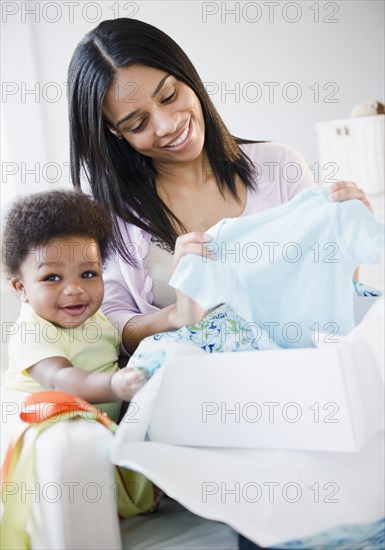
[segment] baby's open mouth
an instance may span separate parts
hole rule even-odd
[[[65,310],[67,313],[74,314],[80,314],[84,312],[86,308],[86,304],[75,304],[73,305],[63,306],[61,309]]]

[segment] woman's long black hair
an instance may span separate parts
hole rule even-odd
[[[164,241],[173,249],[178,235],[174,226],[179,226],[181,233],[186,231],[182,223],[173,214],[157,194],[155,182],[157,174],[152,159],[139,154],[124,140],[119,140],[111,132],[103,115],[103,102],[118,69],[135,64],[141,64],[167,72],[186,84],[194,91],[200,101],[205,123],[205,149],[211,169],[222,193],[226,187],[237,200],[235,176],[239,177],[246,187],[253,187],[254,168],[251,161],[238,145],[247,141],[233,137],[226,128],[215,108],[195,68],[185,53],[169,36],[152,25],[128,18],[122,18],[102,22],[83,39],[75,50],[69,68],[69,101],[71,176],[75,188],[80,189],[82,173],[87,178],[94,196],[104,206],[111,217],[114,232],[113,243],[119,254],[131,264],[135,263],[124,242],[117,223],[116,216],[141,228]]]

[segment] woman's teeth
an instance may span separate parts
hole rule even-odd
[[[166,147],[174,147],[178,146],[184,142],[187,137],[189,130],[189,125],[190,127],[189,123],[188,125],[183,133],[176,141],[171,144],[170,144]]]

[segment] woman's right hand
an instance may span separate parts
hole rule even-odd
[[[176,241],[172,265],[172,273],[174,272],[181,258],[182,257],[188,254],[194,254],[199,255],[205,258],[215,259],[215,255],[203,245],[211,240],[211,236],[205,233],[199,232],[191,232],[180,236],[176,240]]]
[[[191,232],[177,238],[175,248],[172,269],[173,274],[181,258],[188,254],[194,254],[202,256],[204,258],[215,259],[215,254],[203,245],[211,239],[210,235],[200,232]],[[171,323],[176,329],[188,325],[196,324],[204,315],[205,311],[198,303],[181,292],[177,290],[176,293],[177,300],[175,305],[169,312],[169,318]]]

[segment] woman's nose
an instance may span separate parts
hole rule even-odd
[[[178,114],[173,114],[161,108],[154,113],[153,114],[153,121],[155,134],[159,137],[162,137],[167,135],[172,134],[177,130],[178,124]]]

